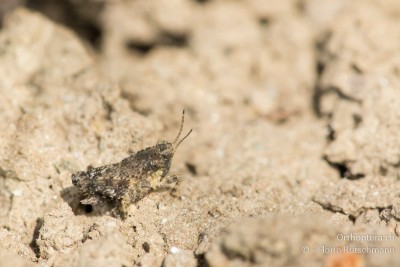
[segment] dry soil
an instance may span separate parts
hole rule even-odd
[[[277,266],[371,267],[380,266],[400,266],[400,94],[400,4],[397,0],[374,1],[285,0],[277,1],[251,0],[171,0],[165,1],[113,0],[9,1],[0,2],[0,17],[4,15],[0,35],[0,266],[186,266],[190,267]],[[170,173],[180,173],[182,181],[176,194],[166,190],[152,193],[130,206],[125,220],[116,216],[111,204],[89,206],[80,204],[82,196],[71,180],[71,173],[120,161],[136,151],[154,145],[159,140],[173,140],[178,130],[183,108],[186,112],[185,132],[195,129],[176,151]]]

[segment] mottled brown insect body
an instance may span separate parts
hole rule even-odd
[[[180,180],[180,177],[176,175],[167,176],[169,171],[174,153],[181,142],[190,134],[192,130],[183,138],[177,142],[181,133],[184,121],[184,112],[183,112],[181,125],[179,133],[177,137],[173,143],[165,141],[159,141],[156,145],[137,152],[117,163],[74,173],[72,176],[72,183],[81,190],[85,197],[81,202],[83,204],[96,204],[102,201],[114,200],[118,200],[120,204],[119,208],[121,213],[125,215],[129,204],[136,202],[154,190],[168,186],[174,182],[176,187]]]

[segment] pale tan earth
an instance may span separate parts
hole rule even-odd
[[[373,1],[286,0],[282,1],[248,0],[203,0],[133,1],[109,0],[17,1],[0,1],[0,15],[4,15],[0,39],[0,266],[208,266],[215,267],[248,266],[302,266],[349,267],[400,266],[400,44],[400,2],[395,0]],[[182,182],[176,195],[167,190],[153,193],[130,206],[125,220],[113,215],[111,203],[91,207],[79,204],[82,197],[71,181],[71,173],[119,161],[136,151],[154,145],[159,140],[172,141],[178,133],[182,109],[186,111],[185,131],[194,130],[176,152],[170,172],[181,174]],[[360,253],[345,253],[345,247],[358,248]],[[359,240],[367,236],[385,240]]]

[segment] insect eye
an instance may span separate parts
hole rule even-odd
[[[156,162],[150,161],[149,163],[149,167],[153,169],[153,168],[157,167],[157,166]]]

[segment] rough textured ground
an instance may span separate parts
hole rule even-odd
[[[225,0],[113,1],[109,0],[17,1],[0,2],[0,16],[4,15],[0,35],[0,203],[0,266],[304,266],[347,267],[400,266],[400,239],[400,84],[400,4],[393,0],[377,1],[343,1],[313,0],[273,1],[253,0],[241,1]],[[82,197],[71,181],[71,173],[116,162],[132,153],[162,140],[173,140],[178,130],[183,108],[187,111],[184,132],[193,127],[194,133],[178,148],[170,173],[180,173],[183,180],[176,195],[167,191],[155,192],[130,206],[126,220],[113,216],[112,205],[83,206],[79,202]],[[389,240],[358,240],[366,235]],[[349,247],[360,250],[346,252]]]

